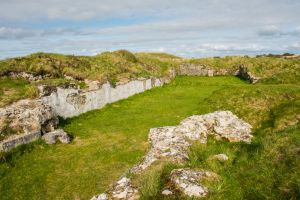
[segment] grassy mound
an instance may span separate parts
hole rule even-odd
[[[189,63],[206,65],[210,68],[215,68],[230,69],[237,70],[240,64],[244,64],[254,75],[262,78],[261,82],[269,84],[290,83],[299,84],[300,76],[300,57],[296,57],[290,58],[282,56],[281,57],[271,56],[250,57],[246,56],[228,56],[221,58],[217,57],[196,59],[185,59],[172,55],[164,53],[132,53],[126,50],[120,50],[112,52],[106,52],[93,56],[78,56],[47,53],[36,53],[28,56],[8,59],[0,61],[0,76],[12,71],[17,72],[25,71],[39,75],[48,74],[55,78],[62,78],[66,75],[81,80],[86,79],[97,80],[101,82],[110,81],[116,82],[125,79],[140,77],[145,77],[154,76],[161,77],[168,76],[169,69],[178,69],[179,65],[183,63]]]
[[[215,58],[192,59],[188,61],[190,63],[207,65],[209,68],[224,69],[233,69],[237,70],[240,64],[244,64],[248,69],[251,72],[255,75],[262,78],[261,83],[275,84],[282,83],[288,84],[289,83],[299,84],[300,76],[300,59],[299,57],[291,59],[280,57],[271,57],[267,56],[257,57],[252,57],[244,56],[246,57],[238,56],[227,56],[223,58],[213,57]]]
[[[14,58],[0,61],[0,75],[4,75],[10,72],[29,72],[38,75],[48,74],[55,78],[63,78],[65,74],[79,80],[87,79],[96,80],[103,82],[109,80],[121,80],[125,78],[133,78],[140,77],[157,76],[161,77],[167,75],[167,68],[174,67],[174,61],[171,66],[166,55],[155,54],[151,54],[148,56],[141,54],[136,55],[126,50],[120,50],[113,52],[105,52],[95,56],[81,56],[65,55],[49,53],[37,53],[27,56],[18,58]]]

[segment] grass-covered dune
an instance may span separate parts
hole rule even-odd
[[[33,98],[37,97],[37,90],[36,86],[40,84],[57,85],[69,84],[71,82],[79,85],[84,88],[84,79],[97,80],[101,83],[108,81],[113,84],[117,82],[142,77],[148,77],[152,76],[161,77],[168,77],[170,74],[170,70],[178,70],[180,65],[187,63],[202,65],[212,69],[232,69],[237,70],[241,64],[245,65],[252,74],[261,78],[260,83],[271,84],[299,84],[300,76],[300,57],[268,56],[251,57],[245,56],[232,56],[195,59],[187,59],[164,53],[134,53],[124,50],[110,52],[105,52],[95,56],[81,56],[67,55],[48,53],[36,53],[24,57],[12,58],[0,61],[0,107],[4,106],[23,98]],[[44,80],[38,82],[32,83],[22,80],[10,80],[2,77],[11,72],[25,72],[32,73],[36,75],[51,75]],[[74,82],[64,77],[69,76],[75,78]]]
[[[36,53],[23,57],[8,59],[0,61],[0,75],[4,75],[10,72],[28,72],[40,75],[48,74],[55,78],[64,78],[64,75],[70,76],[76,79],[81,80],[85,79],[96,80],[101,82],[110,81],[119,81],[124,79],[140,77],[157,76],[159,77],[166,76],[168,72],[167,70],[175,67],[179,59],[178,57],[166,54],[150,53],[142,53],[134,54],[125,50],[120,50],[113,52],[105,52],[95,56],[78,56],[47,53]]]
[[[300,57],[288,58],[280,56],[279,57],[269,56],[247,57],[249,56],[227,56],[222,58],[216,57],[210,58],[192,59],[188,60],[189,63],[206,65],[208,68],[223,69],[233,69],[237,70],[240,64],[242,64],[247,67],[250,72],[256,76],[262,78],[259,82],[276,84],[279,83],[295,83],[299,84],[300,76]]]
[[[209,185],[211,192],[207,199],[300,199],[300,158],[299,154],[300,138],[299,124],[300,102],[300,86],[296,84],[259,84],[251,85],[235,77],[178,77],[169,84],[109,105],[103,109],[92,111],[62,122],[60,126],[73,136],[73,140],[69,145],[58,144],[49,146],[40,141],[18,148],[7,154],[2,154],[0,166],[0,183],[1,199],[90,199],[93,195],[104,191],[122,175],[140,160],[149,147],[147,141],[149,128],[170,125],[176,125],[185,118],[194,114],[202,114],[218,110],[230,110],[254,126],[253,132],[254,138],[252,144],[218,142],[211,138],[207,144],[203,145],[196,144],[191,148],[190,155],[191,160],[184,166],[189,167],[211,170],[219,174],[223,178],[215,184]],[[172,169],[182,167],[175,164],[158,163],[140,175],[132,177],[135,184],[140,187],[141,199],[165,199],[160,193],[167,181],[167,176]],[[225,164],[210,160],[209,157],[218,153],[226,153],[230,159]],[[178,196],[168,199],[186,199]]]
[[[64,78],[65,75],[70,76],[78,80],[88,79],[103,82],[109,81],[113,82],[131,78],[152,76],[161,77],[168,76],[169,70],[173,69],[177,71],[180,64],[187,63],[205,65],[209,68],[214,69],[237,69],[242,64],[248,68],[250,72],[257,76],[262,78],[262,82],[269,83],[295,83],[299,82],[300,76],[300,57],[270,56],[259,56],[255,57],[241,56],[233,56],[205,58],[199,58],[187,59],[164,53],[132,53],[126,50],[119,50],[112,52],[106,52],[93,56],[81,56],[67,55],[48,53],[37,53],[22,57],[13,58],[0,61],[0,76],[13,72],[29,72],[38,75],[48,74],[53,78]]]

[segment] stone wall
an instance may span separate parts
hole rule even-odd
[[[178,75],[197,76],[212,76],[231,75],[235,75],[237,74],[236,70],[222,69],[212,69],[205,65],[199,64],[184,63],[179,66],[179,68]]]
[[[14,135],[5,140],[1,142],[0,143],[0,151],[9,151],[14,148],[20,145],[29,143],[34,141],[40,138],[41,137],[41,133],[39,130],[38,132],[26,133],[19,135]]]
[[[66,118],[73,117],[86,112],[95,109],[103,108],[106,104],[118,101],[119,100],[127,98],[135,94],[143,92],[150,89],[154,87],[161,86],[163,83],[159,80],[161,79],[153,78],[151,79],[141,79],[130,81],[124,84],[118,85],[115,87],[113,87],[108,83],[103,84],[100,88],[92,91],[88,90],[86,91],[74,88],[58,88],[48,96],[41,97],[42,102],[47,105],[53,108],[54,112],[59,116]]]
[[[246,66],[242,65],[240,65],[239,68],[237,75],[239,77],[250,82],[251,83],[255,83],[260,80],[260,77],[258,77],[254,76],[251,72],[249,72]]]
[[[208,66],[200,64],[183,63],[185,64],[181,64],[179,68],[178,75],[197,76],[227,76],[225,75],[237,76],[242,79],[250,82],[251,83],[255,83],[260,80],[260,77],[257,77],[253,75],[250,71],[248,71],[247,67],[243,65],[238,66],[238,70],[232,69],[210,69]]]

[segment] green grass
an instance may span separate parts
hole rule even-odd
[[[34,98],[38,96],[38,92],[36,87],[32,85],[30,85],[30,82],[23,80],[14,80],[7,78],[0,78],[0,107],[3,107],[16,101],[21,99],[30,98]]]
[[[73,142],[67,145],[59,144],[49,146],[40,141],[17,149],[7,155],[2,155],[2,160],[0,166],[0,183],[1,199],[89,199],[93,195],[104,191],[123,174],[140,160],[148,148],[147,140],[149,128],[161,126],[176,125],[185,118],[194,114],[201,114],[221,109],[231,110],[239,116],[254,125],[255,142],[249,145],[210,141],[205,148],[196,144],[191,151],[191,161],[186,165],[194,167],[214,170],[223,177],[222,182],[209,186],[214,190],[210,198],[221,199],[237,199],[250,198],[252,193],[256,197],[272,194],[269,199],[274,199],[275,195],[286,195],[276,186],[281,185],[292,200],[299,189],[299,171],[295,164],[299,163],[296,156],[299,152],[299,127],[289,128],[297,123],[285,123],[299,111],[300,87],[295,85],[250,85],[234,77],[177,77],[172,83],[109,105],[100,110],[95,110],[62,122],[60,126],[74,137]],[[142,199],[162,199],[160,192],[168,174],[176,165],[165,165],[159,163],[141,176],[133,177],[135,183],[140,183],[142,194]],[[206,160],[212,154],[226,152],[230,157],[230,162],[224,164],[214,163]],[[275,170],[278,164],[280,168],[279,174],[288,174],[278,178],[276,173],[268,173]],[[281,161],[277,162],[278,151],[282,152]],[[264,187],[264,183],[268,186],[273,186],[272,190]],[[277,132],[280,130],[288,130],[285,132]],[[267,163],[262,162],[268,159]],[[289,169],[290,164],[293,168]]]

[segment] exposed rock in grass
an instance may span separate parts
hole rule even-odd
[[[95,81],[86,79],[84,81],[87,86],[87,90],[90,91],[92,91],[100,89],[102,85],[101,85],[99,81]]]
[[[227,161],[229,159],[227,155],[225,154],[219,154],[212,156],[213,161],[214,160],[217,160],[223,162]]]
[[[151,145],[151,148],[148,154],[145,156],[143,161],[138,165],[134,167],[131,171],[135,173],[142,171],[148,167],[154,162],[162,158],[172,158],[174,161],[181,162],[188,160],[188,148],[190,145],[189,143],[180,132],[176,131],[177,127],[175,126],[168,126],[166,127],[154,128],[150,129],[149,137],[149,141]]]
[[[112,187],[107,193],[104,193],[93,197],[91,200],[109,200],[113,199],[118,200],[116,199],[129,200],[134,200],[139,199],[138,190],[132,186],[131,181],[129,178],[125,177],[123,177],[114,185]]]
[[[57,130],[47,133],[42,136],[43,140],[48,144],[55,144],[58,139],[61,143],[62,143],[66,144],[70,142],[70,138],[66,132],[63,132],[65,131],[61,129],[57,129]]]
[[[231,142],[239,142],[241,141],[249,143],[251,142],[252,135],[250,134],[252,126],[240,119],[230,111],[218,111],[203,115],[195,115],[183,120],[177,128],[176,131],[178,131],[186,137],[191,140],[198,140],[202,143],[206,143],[209,134],[214,135],[219,139],[223,139],[227,140]]]
[[[9,126],[9,127],[17,132],[24,133],[37,132],[41,132],[45,133],[51,131],[53,131],[56,126],[58,122],[57,116],[53,113],[51,107],[43,104],[37,100],[22,100],[4,108],[0,108],[0,121],[5,121]]]
[[[252,138],[251,131],[252,126],[240,119],[231,112],[229,111],[219,111],[203,115],[194,115],[184,120],[177,126],[170,126],[150,129],[149,140],[151,147],[150,151],[144,158],[142,162],[131,170],[132,173],[137,173],[149,167],[154,161],[165,158],[178,162],[188,160],[188,148],[193,140],[202,143],[206,143],[208,134],[215,135],[217,139],[224,139],[230,142],[239,142],[241,141],[250,143]]]
[[[174,193],[171,191],[172,190],[166,189],[162,191],[162,194],[168,196],[168,195],[172,195]]]
[[[11,145],[4,147],[3,145],[3,150],[7,151],[16,146],[27,143],[37,138],[36,135],[41,135],[41,133],[45,133],[50,132],[54,130],[58,123],[58,118],[53,112],[51,107],[43,104],[37,100],[22,100],[4,108],[0,108],[0,132],[5,134],[6,130],[10,130],[10,134],[15,136],[6,135],[7,141],[2,141],[6,143]],[[34,133],[35,137],[28,137],[25,135],[32,135]],[[23,134],[22,139],[16,135]]]
[[[8,77],[12,78],[23,79],[30,81],[35,81],[44,80],[42,79],[47,78],[51,76],[49,75],[36,75],[32,73],[22,72],[10,72],[9,74],[8,72]]]
[[[176,169],[171,172],[170,177],[171,182],[175,185],[176,188],[184,194],[190,197],[204,197],[209,193],[208,188],[200,183],[204,180],[209,180],[214,181],[218,179],[218,175],[212,172],[207,171],[203,171],[187,169]]]

